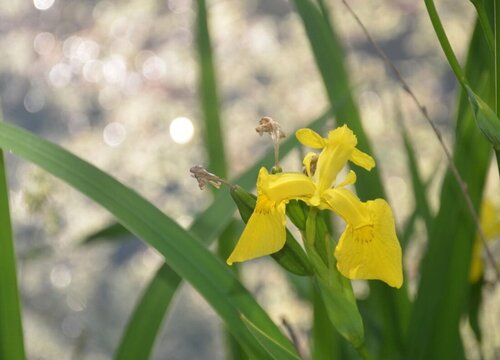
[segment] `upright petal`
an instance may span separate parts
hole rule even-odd
[[[352,152],[350,160],[351,161],[355,164],[369,171],[374,167],[375,167],[375,160],[369,155],[363,152],[356,148]]]
[[[331,187],[335,181],[338,174],[345,166],[347,162],[351,157],[352,153],[355,148],[357,141],[356,137],[350,129],[345,125],[329,132],[327,145],[324,148],[319,157],[317,165],[316,176],[318,180],[318,188],[320,193],[325,190]]]
[[[281,203],[277,205],[264,196],[260,196],[257,200],[256,208],[249,220],[235,248],[227,260],[227,264],[231,265],[235,262],[240,262],[249,260],[274,253],[280,250],[285,244],[286,239],[285,220],[285,204]]]
[[[382,199],[378,199],[364,203],[365,207],[371,218],[371,224],[358,227],[348,224],[344,233],[343,233],[335,250],[335,256],[337,260],[337,268],[343,275],[351,279],[376,279],[381,280],[393,287],[400,288],[403,282],[402,263],[402,253],[400,245],[396,235],[394,221],[391,209],[387,203]]]
[[[297,139],[304,145],[312,148],[316,148],[318,149],[322,148],[326,146],[326,139],[322,138],[319,134],[312,130],[308,128],[303,128],[298,130],[297,129],[296,135]]]

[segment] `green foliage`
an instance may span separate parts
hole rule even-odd
[[[479,319],[484,281],[471,285],[468,280],[473,243],[477,229],[453,172],[448,168],[441,186],[437,214],[433,215],[427,196],[428,184],[422,179],[411,134],[402,124],[401,134],[412,186],[414,207],[399,237],[404,250],[411,240],[416,221],[422,219],[426,227],[428,240],[419,269],[420,276],[415,299],[410,302],[407,279],[401,289],[395,290],[378,281],[370,281],[366,300],[356,300],[351,282],[338,271],[333,253],[336,239],[328,213],[311,210],[303,202],[292,200],[287,205],[287,215],[303,237],[305,251],[288,229],[284,248],[271,256],[288,274],[291,283],[302,300],[311,303],[314,315],[310,351],[312,359],[465,359],[465,354],[459,330],[462,317],[467,316],[478,343],[484,338]],[[274,155],[271,150],[234,180],[230,192],[218,189],[210,206],[197,216],[189,230],[185,230],[142,197],[107,174],[63,149],[14,126],[0,122],[0,147],[35,164],[64,181],[108,210],[117,221],[87,236],[83,243],[90,245],[102,238],[118,242],[131,235],[136,236],[158,251],[166,259],[145,290],[129,320],[115,355],[120,360],[150,358],[165,315],[182,281],[186,280],[203,296],[221,318],[232,337],[226,350],[228,358],[285,359],[301,359],[299,352],[240,282],[234,267],[230,271],[223,262],[236,239],[235,208],[246,223],[255,209],[255,197],[246,190],[253,188],[260,166],[273,166]],[[478,209],[482,199],[493,144],[500,158],[500,123],[494,85],[500,85],[500,77],[493,64],[500,64],[500,55],[492,55],[493,43],[500,44],[500,36],[495,37],[486,14],[493,13],[491,1],[473,1],[479,16],[470,44],[465,71],[460,65],[449,42],[433,1],[425,0],[430,19],[449,64],[462,88],[459,94],[455,138],[452,152],[454,164],[465,182],[474,207]],[[367,135],[351,88],[342,45],[326,1],[294,0],[293,4],[303,24],[331,109],[307,126],[317,130],[333,115],[338,125],[346,124],[356,133],[360,150],[373,154],[371,142]],[[0,151],[0,306],[0,359],[25,359],[6,176],[3,155]],[[196,37],[199,71],[199,98],[204,127],[203,132],[209,171],[227,179],[228,173],[216,73],[209,30],[209,18],[205,1],[197,0]],[[358,177],[355,186],[360,199],[386,197],[381,171],[377,168]],[[291,137],[281,143],[280,152],[282,157],[300,145]],[[206,248],[218,238],[220,259]]]
[[[21,360],[25,358],[23,335],[21,319],[20,302],[18,291],[16,269],[16,265],[10,216],[8,196],[8,190],[3,151],[0,150],[0,253],[0,358],[4,359]]]

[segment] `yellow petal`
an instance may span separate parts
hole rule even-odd
[[[391,209],[387,203],[382,199],[378,199],[364,203],[372,219],[372,224],[356,228],[349,223],[344,233],[343,233],[335,250],[335,256],[337,260],[337,268],[343,275],[351,279],[376,279],[381,280],[393,287],[400,288],[403,282],[402,263],[402,253],[400,245],[396,235],[394,221]]]
[[[346,223],[350,224],[356,228],[371,224],[372,220],[370,214],[367,210],[365,203],[361,202],[357,196],[348,189],[340,187],[329,189],[323,192],[321,196],[322,204],[321,208],[331,210],[341,217]]]
[[[483,247],[481,240],[478,238],[476,238],[473,247],[471,263],[470,267],[469,280],[472,283],[476,283],[480,279],[483,272],[484,264],[482,257],[482,253]]]
[[[315,191],[316,187],[309,177],[301,173],[281,173],[270,175],[264,167],[260,169],[257,185],[257,194],[265,194],[268,198],[276,203],[286,202],[292,199],[301,199],[305,197],[310,197]]]
[[[323,148],[326,144],[326,140],[319,135],[319,134],[312,130],[307,128],[303,128],[298,130],[297,129],[296,135],[297,139],[304,145],[313,148]]]
[[[355,164],[369,171],[375,166],[375,160],[369,155],[363,152],[356,148],[352,152],[350,160],[351,161]]]
[[[274,253],[280,250],[284,245],[286,240],[285,221],[285,204],[282,203],[276,206],[273,202],[261,195],[257,200],[256,208],[249,220],[235,248],[227,260],[227,264],[231,265],[235,262],[240,262],[249,260]]]
[[[357,141],[356,137],[350,129],[345,125],[329,132],[327,145],[324,148],[319,157],[317,165],[316,177],[318,180],[318,187],[320,192],[330,188],[335,181],[338,174],[345,166],[347,162],[351,157],[352,153],[355,148]]]
[[[346,187],[344,186],[350,185],[355,183],[357,179],[357,177],[354,171],[350,170],[346,177],[340,184],[336,185],[337,188]]]

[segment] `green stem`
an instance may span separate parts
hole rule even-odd
[[[425,4],[431,21],[441,46],[444,52],[449,64],[453,71],[457,79],[461,85],[465,88],[467,82],[464,73],[452,48],[450,44],[440,19],[438,14],[433,0],[425,0]]]
[[[361,357],[364,360],[371,360],[371,357],[368,351],[367,350],[365,345],[364,344],[357,348],[356,349],[358,353]]]
[[[497,163],[499,174],[500,177],[500,149],[495,149],[496,159],[497,159]]]
[[[495,0],[494,3],[494,16],[495,38],[495,53],[494,51],[495,59],[495,111],[498,117],[500,111],[499,91],[500,81],[500,53],[499,55],[500,47],[500,7]]]
[[[470,0],[476,9],[477,15],[478,13],[478,18],[482,28],[489,48],[492,53],[494,52],[494,34],[491,27],[484,5],[484,0]]]

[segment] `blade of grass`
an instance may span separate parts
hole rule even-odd
[[[162,313],[166,312],[170,304],[171,300],[177,289],[179,282],[179,276],[167,265],[165,264],[159,269],[158,274],[149,285],[145,292],[144,301],[140,302],[138,306],[129,320],[127,327],[135,330],[132,332],[126,332],[124,337],[122,338],[121,345],[115,354],[115,359],[148,359],[150,358],[157,332],[163,322],[164,316],[156,316],[160,308]],[[147,322],[143,321],[145,317],[149,320]]]
[[[160,323],[156,323],[155,331],[151,331],[146,334],[139,332],[142,326],[151,326],[153,319],[163,318],[168,307],[169,298],[167,289],[162,294],[162,289],[155,289],[154,284],[158,283],[158,287],[161,287],[161,281],[156,278],[163,277],[164,270],[168,271],[168,265],[164,264],[165,269],[160,268],[154,277],[150,285],[139,301],[134,311],[133,319],[137,319],[141,321],[141,326],[133,326],[132,323],[128,325],[120,342],[119,349],[128,348],[127,338],[134,338],[150,336],[150,338],[141,343],[142,355],[138,358],[147,358],[145,354],[149,354],[160,329]],[[235,206],[229,195],[224,192],[217,193],[213,202],[193,223],[190,228],[190,232],[206,245],[210,245],[215,238],[219,235],[225,226],[231,221]],[[239,185],[248,188],[252,187],[256,179],[258,170],[264,165],[270,167],[274,162],[274,152],[271,150],[234,181]],[[148,312],[143,311],[143,303],[150,303],[149,297],[153,297],[158,296],[165,298],[166,304],[158,304],[154,309],[150,308]],[[282,155],[286,154],[298,145],[296,138],[289,138],[282,143],[281,148]],[[308,124],[312,128],[317,128],[322,126],[328,118],[328,112]],[[178,276],[163,280],[171,282],[172,286],[178,287],[182,279]],[[127,354],[127,350],[120,350],[120,354]],[[128,358],[122,357],[115,357],[120,360],[125,360]]]
[[[448,170],[443,183],[440,199],[440,208],[435,218],[427,251],[422,260],[420,284],[413,310],[409,331],[407,355],[408,359],[427,359],[460,358],[464,357],[458,330],[460,318],[469,294],[468,278],[472,246],[476,229],[457,183],[452,173]],[[469,193],[477,209],[481,199],[486,171],[490,160],[491,148],[476,126],[468,102],[466,93],[462,90],[459,97],[456,137],[454,149],[454,163],[468,185]],[[483,99],[490,99],[493,93],[492,84],[485,84],[485,80],[491,77],[492,64],[488,55],[489,51],[482,35],[480,25],[476,25],[469,49],[466,69],[466,75],[472,86],[480,90]]]
[[[208,169],[220,177],[227,178],[226,156],[225,151],[219,111],[219,101],[216,83],[216,78],[211,47],[211,42],[209,32],[206,5],[204,0],[197,0],[196,43],[199,57],[200,71],[200,79],[199,83],[201,104],[204,121],[204,135],[208,158]]]
[[[328,98],[337,114],[338,124],[346,123],[356,134],[359,148],[374,156],[369,140],[364,131],[358,109],[350,92],[349,78],[344,63],[344,54],[341,43],[338,38],[332,20],[328,16],[328,10],[324,1],[321,1],[321,11],[309,0],[294,0],[295,6],[302,20],[319,70],[322,77]],[[409,302],[405,289],[396,291],[379,282],[370,282],[370,296],[378,306],[374,311],[382,312],[384,342],[390,349],[393,345],[397,347],[396,353],[400,354],[403,345],[401,315],[397,312],[403,308],[407,308]],[[358,194],[362,199],[369,198],[386,197],[379,172],[376,168],[369,172],[359,176],[355,185]],[[346,100],[340,107],[336,107],[338,96],[345,96]]]
[[[432,225],[432,217],[427,198],[426,189],[421,177],[414,149],[403,122],[401,122],[401,135],[403,139],[405,151],[407,158],[408,167],[411,175],[411,182],[417,211],[424,221],[426,226],[428,236]]]
[[[293,353],[294,347],[273,322],[250,294],[224,265],[189,233],[138,194],[100,170],[63,149],[21,129],[5,123],[0,123],[0,146],[36,164],[69,184],[110,211],[126,227],[157,250],[176,273],[188,281],[207,301],[225,322],[228,328],[249,354],[258,358],[268,358],[267,353],[246,327],[241,318],[242,314],[282,346]]]
[[[255,337],[263,346],[268,352],[272,359],[277,360],[299,360],[301,359],[297,353],[291,352],[273,339],[268,336],[268,335],[252,322],[242,315],[242,320],[247,326],[250,331]]]
[[[7,179],[3,151],[0,150],[0,254],[0,359],[5,359],[20,360],[25,359],[20,303],[16,271],[16,264],[9,207]]]

